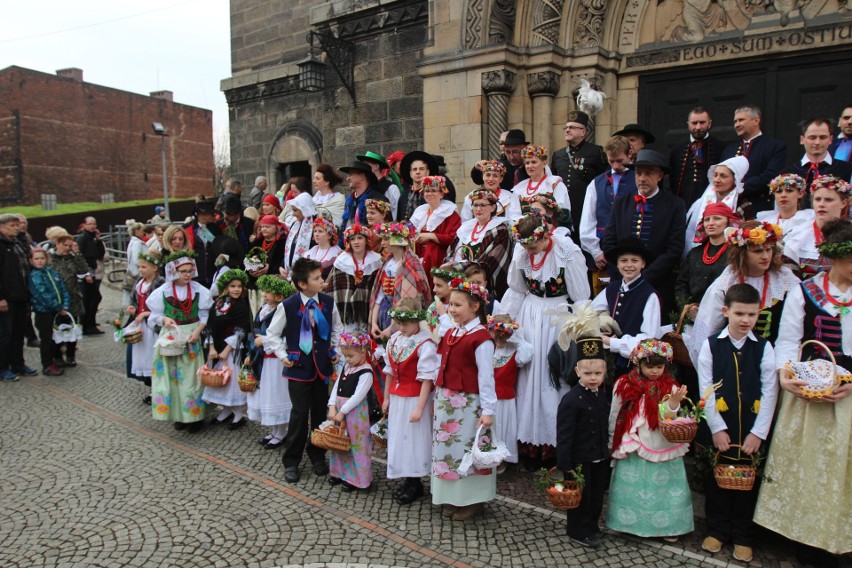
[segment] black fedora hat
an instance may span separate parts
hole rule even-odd
[[[650,263],[653,259],[653,256],[640,238],[634,235],[629,235],[617,241],[616,246],[604,252],[604,255],[607,262],[615,266],[619,257],[624,254],[635,254],[642,257],[646,264]]]
[[[637,154],[634,166],[656,166],[661,168],[665,174],[669,172],[669,165],[667,159],[658,151],[650,149],[641,149]]]
[[[654,135],[637,124],[632,123],[625,126],[625,127],[613,134],[613,135],[624,136],[631,134],[640,134],[644,139],[646,144],[654,143],[656,139]]]
[[[194,212],[196,215],[202,213],[215,213],[216,200],[211,199],[199,201],[195,205]]]
[[[338,168],[340,171],[347,174],[352,173],[362,173],[367,176],[370,186],[374,187],[377,185],[378,181],[369,164],[359,160],[355,160],[351,166]]]
[[[529,143],[523,130],[517,129],[510,129],[507,133],[506,138],[504,142],[504,146],[519,145],[528,145]]]
[[[404,156],[400,164],[400,176],[405,184],[412,184],[410,173],[411,166],[413,162],[418,160],[422,161],[426,164],[429,171],[429,175],[439,175],[439,166],[437,161],[433,155],[423,151],[417,150],[408,153]]]
[[[222,205],[222,213],[242,213],[243,209],[239,196],[233,194],[224,199]]]

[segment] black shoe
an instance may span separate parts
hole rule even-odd
[[[174,429],[178,431],[180,431],[186,429],[189,425],[190,424],[179,422],[175,422],[174,425]]]
[[[314,475],[319,476],[323,476],[328,475],[329,471],[328,464],[324,461],[318,461],[313,463],[313,471]]]
[[[11,369],[16,375],[21,376],[34,376],[38,374],[38,370],[25,366],[20,367],[16,367]]]
[[[204,421],[197,421],[187,425],[186,429],[188,433],[197,433],[203,430],[205,425]]]
[[[143,404],[150,405],[151,405],[152,401],[152,399],[151,395],[146,395],[142,400]]]
[[[283,446],[286,442],[286,438],[280,440],[276,442],[271,441],[265,444],[265,448],[268,449],[276,449]]]
[[[402,492],[396,499],[397,503],[401,505],[406,505],[410,504],[424,495],[424,491],[422,483],[418,480],[416,480],[409,485],[407,489]]]
[[[77,365],[77,363],[75,359],[68,359],[67,361],[66,359],[65,366],[68,367],[76,367]]]
[[[27,341],[27,347],[38,348],[41,344],[39,339],[33,339]]]
[[[50,365],[42,370],[42,374],[46,376],[60,376],[64,374],[64,371],[54,364]]]
[[[405,478],[403,484],[395,489],[392,494],[393,498],[397,499],[406,492],[409,488],[411,484],[411,478]]]
[[[599,547],[601,543],[600,541],[596,539],[592,536],[589,536],[581,539],[579,538],[571,537],[571,540],[576,542],[580,544],[585,547],[594,549]]]
[[[356,488],[352,485],[346,482],[341,480],[341,491],[349,493],[354,491]]]
[[[258,444],[265,447],[274,437],[272,435],[268,435],[268,436],[262,438],[258,440]]]
[[[300,479],[300,471],[298,467],[286,467],[284,474],[285,481],[292,483],[297,483]]]
[[[339,478],[329,476],[327,481],[330,485],[334,486],[339,484],[343,481]]]
[[[235,422],[231,422],[228,426],[228,430],[232,431],[241,428],[245,425],[247,421],[245,417],[244,417],[239,420]]]

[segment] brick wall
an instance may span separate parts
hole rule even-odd
[[[212,111],[207,110],[16,67],[10,67],[0,71],[0,197],[5,205],[39,203],[41,193],[55,193],[59,202],[99,201],[102,194],[113,193],[116,201],[151,198],[162,194],[161,138],[152,133],[151,122],[162,122],[167,129],[166,148],[170,195],[177,197],[188,197],[198,193],[213,193]]]

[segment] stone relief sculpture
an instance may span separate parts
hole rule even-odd
[[[464,35],[464,44],[466,48],[474,48],[486,45],[503,44],[511,44],[513,40],[516,10],[516,2],[512,0],[468,0],[466,9]],[[490,12],[486,17],[486,12]]]
[[[557,45],[559,41],[559,36],[564,0],[533,0],[533,11],[530,41],[530,46],[549,45]]]
[[[500,43],[511,44],[513,40],[514,32],[516,9],[516,2],[513,0],[494,0],[493,2],[491,15],[489,21],[489,44],[498,44]]]
[[[574,42],[576,47],[597,47],[601,45],[607,6],[607,0],[581,0],[581,6],[578,14]]]

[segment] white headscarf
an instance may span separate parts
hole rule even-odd
[[[711,165],[708,170],[708,186],[702,196],[691,205],[687,214],[687,225],[685,246],[683,254],[684,257],[698,243],[694,242],[699,225],[702,222],[705,208],[710,204],[719,202],[713,183],[713,176],[716,169],[720,166],[724,166],[730,170],[734,177],[734,188],[721,201],[733,211],[737,211],[738,196],[744,191],[743,179],[749,170],[749,161],[743,156],[735,156],[717,164]]]
[[[284,266],[288,271],[291,266],[291,256],[293,261],[306,255],[310,249],[313,231],[313,220],[317,213],[312,197],[309,193],[301,193],[289,202],[292,209],[298,209],[304,217],[302,221],[298,220],[292,215],[289,225],[290,231],[285,244],[284,257]]]

